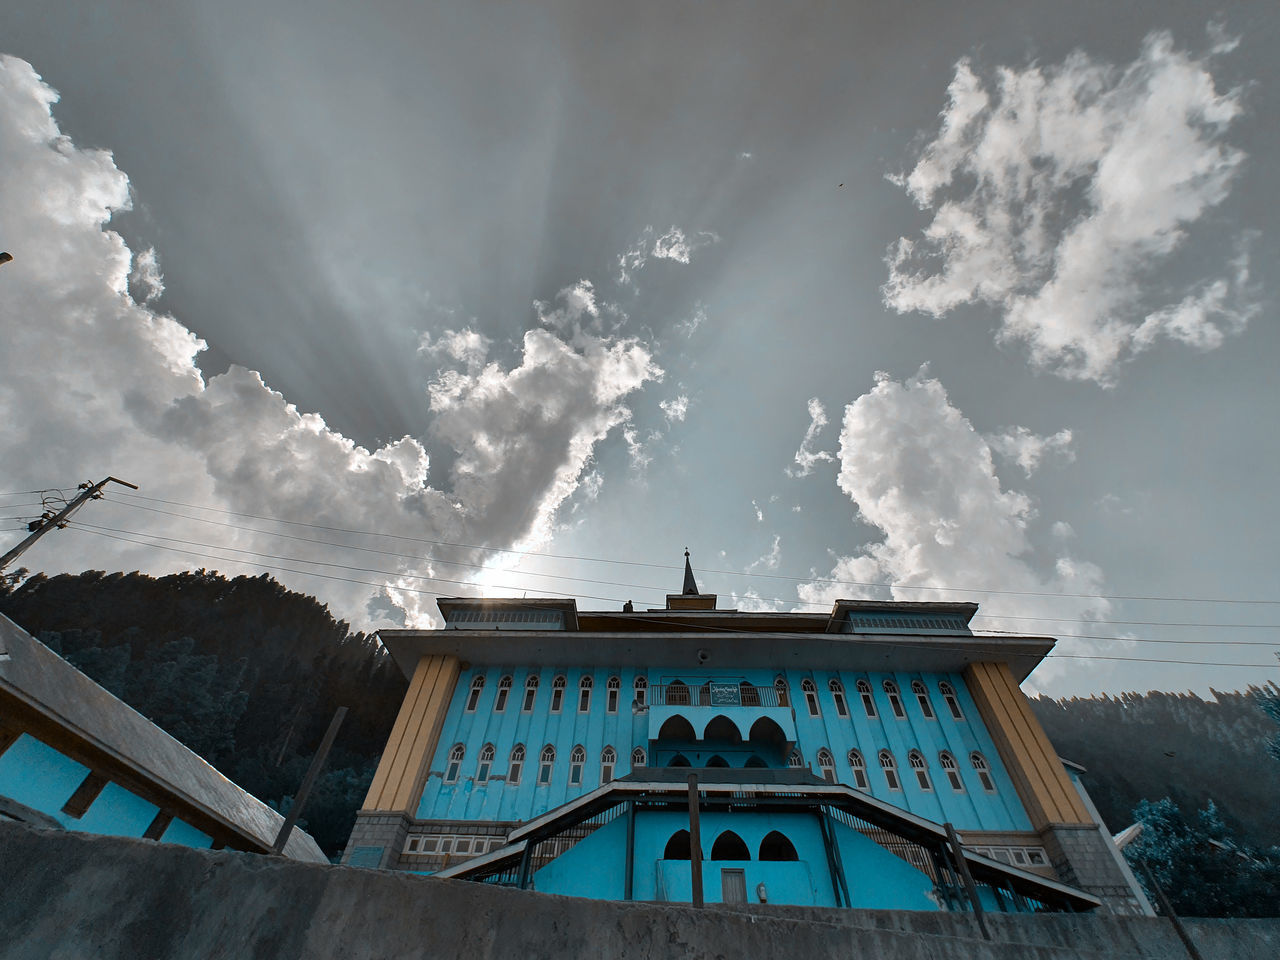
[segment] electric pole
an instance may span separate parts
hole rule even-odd
[[[38,540],[52,529],[65,527],[71,514],[88,500],[102,498],[101,490],[109,482],[117,483],[135,490],[139,488],[134,484],[110,476],[94,484],[83,483],[78,486],[81,492],[57,514],[51,517],[45,516],[29,525],[29,529],[34,531],[19,544],[0,557],[0,572]]]

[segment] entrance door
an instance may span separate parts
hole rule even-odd
[[[744,869],[721,869],[722,887],[722,903],[746,903],[746,892],[745,873]]]

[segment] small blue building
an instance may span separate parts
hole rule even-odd
[[[654,610],[580,611],[571,599],[441,599],[442,630],[385,630],[379,634],[411,684],[343,858],[346,863],[491,882],[582,897],[690,902],[700,881],[704,901],[933,910],[1064,910],[1146,911],[1130,875],[1122,869],[1086,797],[1065,771],[1017,686],[1053,647],[1052,638],[974,635],[968,626],[977,604],[838,601],[829,614],[742,612],[716,609],[716,596],[700,593],[686,558],[685,589]]]

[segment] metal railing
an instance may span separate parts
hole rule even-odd
[[[693,686],[677,682],[668,684],[657,684],[649,687],[650,704],[661,706],[671,705],[712,707],[721,706],[770,707],[790,707],[788,692],[772,686],[756,686],[748,684],[723,684],[711,682]]]

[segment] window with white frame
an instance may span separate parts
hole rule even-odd
[[[913,750],[908,753],[909,764],[913,770],[916,776],[918,784],[921,790],[931,792],[933,788],[924,756],[917,750]]]
[[[494,707],[494,712],[504,712],[512,685],[512,676],[503,676],[499,681],[497,694]]]
[[[950,683],[944,681],[939,684],[939,689],[942,694],[948,709],[953,719],[959,721],[963,720],[964,716],[960,706],[956,692]]]
[[[644,676],[637,676],[634,681],[633,689],[634,691],[634,699],[637,705],[644,706],[647,701],[647,678]]]
[[[647,756],[645,750],[641,747],[636,747],[633,751],[631,757],[631,765],[633,769],[638,768],[643,768],[647,766]]]
[[[618,708],[621,682],[619,677],[614,676],[609,678],[607,682],[607,703],[606,708],[607,712],[613,714],[618,712]]]
[[[604,748],[601,754],[601,774],[600,781],[602,784],[610,782],[613,778],[617,759],[617,754],[613,747],[610,745]]]
[[[566,683],[566,678],[562,675],[554,677],[552,688],[552,695],[550,707],[550,712],[554,714],[562,712],[563,700]]]
[[[465,712],[474,712],[478,705],[479,698],[484,686],[485,680],[483,676],[478,676],[473,679],[465,708]]]
[[[580,681],[580,689],[578,709],[578,713],[585,713],[589,712],[590,708],[592,685],[592,678],[589,676],[583,676]]]
[[[526,678],[524,697],[522,705],[522,713],[532,713],[535,704],[537,691],[539,684],[539,677],[535,674],[531,674]]]
[[[817,755],[817,761],[819,769],[823,778],[832,783],[836,782],[835,766],[834,759],[830,751],[825,748],[820,749]]]
[[[486,743],[482,749],[479,756],[476,777],[476,782],[480,784],[487,783],[489,779],[495,754],[495,747],[490,743]]]
[[[802,682],[802,689],[810,717],[816,717],[820,715],[819,705],[817,695],[816,686],[811,679],[806,678]]]
[[[833,678],[829,682],[829,687],[837,710],[837,714],[842,718],[847,718],[849,714],[844,688],[842,682],[838,679]]]
[[[451,749],[444,778],[445,783],[456,783],[460,775],[461,765],[465,755],[465,747],[460,742]]]
[[[580,786],[582,782],[583,768],[586,758],[586,752],[584,747],[580,745],[576,745],[571,752],[570,761],[569,786]]]
[[[991,793],[996,793],[996,787],[990,771],[989,766],[984,756],[980,753],[976,751],[970,754],[970,761],[983,787],[984,791]]]
[[[927,719],[935,719],[935,714],[931,702],[929,698],[927,689],[923,682],[917,680],[912,682],[911,687],[912,691],[915,695],[923,715]]]
[[[892,754],[887,750],[882,750],[879,754],[879,762],[883,771],[888,788],[893,791],[897,791],[901,790],[901,784],[898,775],[896,761]]]
[[[788,685],[786,679],[780,675],[775,678],[774,685],[778,701],[778,706],[785,707],[790,706],[789,700]]]
[[[964,786],[959,771],[957,762],[952,754],[947,751],[942,751],[939,755],[940,764],[952,789],[956,792],[964,792]]]
[[[804,762],[802,756],[798,750],[792,750],[788,757],[787,764],[789,768],[804,768]]]
[[[859,790],[870,791],[865,761],[861,753],[856,749],[851,749],[848,753],[847,758],[851,768],[855,785]]]
[[[518,785],[521,778],[522,770],[526,755],[524,744],[517,744],[512,750],[509,757],[509,764],[506,782],[513,785]]]
[[[543,747],[540,757],[540,763],[538,775],[538,785],[542,786],[549,785],[551,781],[554,762],[555,760],[555,750],[552,745],[548,744]]]
[[[860,697],[866,716],[873,719],[877,717],[877,712],[873,696],[872,687],[868,681],[859,679],[856,684],[856,689]]]
[[[902,719],[906,716],[905,711],[898,688],[895,682],[890,680],[883,681],[883,688],[888,698],[893,713],[897,718]]]

